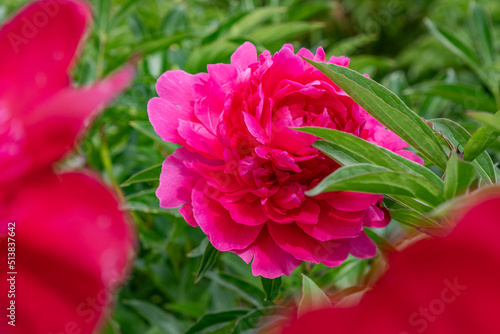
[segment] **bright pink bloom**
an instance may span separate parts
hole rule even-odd
[[[54,173],[51,165],[73,148],[75,142],[99,107],[108,103],[128,86],[133,76],[133,69],[128,66],[113,76],[90,87],[76,88],[72,86],[68,75],[91,21],[91,12],[86,2],[75,0],[56,1],[44,0],[29,4],[0,28],[0,254],[4,267],[0,276],[2,293],[0,307],[4,312],[0,327],[0,333],[31,333],[36,334],[59,333],[93,333],[109,303],[116,285],[123,280],[133,248],[133,238],[129,224],[114,194],[95,177],[87,173]],[[7,293],[12,290],[7,269],[16,273],[14,294]],[[8,324],[14,318],[6,318],[12,314],[11,302],[15,302],[15,327]],[[8,268],[8,257],[15,257],[14,268]]]
[[[208,73],[191,75],[181,71],[168,71],[159,80],[157,86],[159,97],[151,100],[148,107],[150,120],[156,131],[164,140],[184,145],[165,160],[157,193],[161,207],[170,208],[182,206],[180,211],[190,225],[200,226],[216,249],[238,253],[248,264],[252,260],[253,274],[271,278],[290,273],[304,260],[338,267],[350,254],[363,258],[374,256],[377,248],[363,231],[363,226],[384,227],[390,220],[388,213],[381,205],[382,197],[378,195],[343,192],[330,193],[312,198],[305,195],[305,191],[312,188],[339,166],[310,145],[317,137],[290,129],[307,125],[332,128],[351,133],[418,161],[417,156],[403,150],[408,145],[377,122],[325,76],[303,60],[300,56],[325,62],[323,48],[318,49],[316,55],[304,49],[295,54],[292,45],[286,45],[273,56],[267,50],[257,57],[255,46],[246,42],[232,55],[231,64],[208,65]],[[344,66],[348,65],[349,59],[332,57],[329,62]]]
[[[406,333],[449,334],[494,333],[499,331],[498,314],[500,302],[500,287],[497,280],[500,275],[500,219],[498,213],[500,202],[500,187],[493,187],[480,192],[455,208],[458,213],[453,220],[459,225],[448,237],[423,240],[391,257],[389,270],[375,286],[372,291],[368,292],[357,306],[344,309],[329,309],[311,312],[292,322],[282,332],[283,334],[322,333],[355,334],[362,333],[385,334],[389,333],[402,334]],[[471,206],[464,210],[463,204]]]

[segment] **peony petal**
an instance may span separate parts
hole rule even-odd
[[[220,198],[220,202],[225,209],[228,210],[231,216],[235,222],[246,225],[252,226],[264,224],[269,218],[264,212],[259,198],[256,197],[253,201],[249,202],[244,198],[236,201],[231,200],[226,197]]]
[[[375,205],[373,205],[367,209],[363,218],[363,225],[367,227],[382,228],[388,225],[391,220],[391,217],[389,212],[386,208],[382,206],[382,202],[381,200]]]
[[[365,210],[378,202],[382,197],[381,195],[373,194],[352,192],[346,191],[340,191],[328,193],[328,195],[325,199],[329,205],[338,210],[343,211],[361,211]]]
[[[317,240],[304,233],[297,225],[292,223],[286,224],[277,224],[269,223],[268,227],[270,234],[275,242],[285,251],[289,253],[299,260],[308,261],[315,263],[323,263],[328,266],[338,266],[346,259],[349,254],[350,244],[349,240],[344,239],[340,239],[323,242]]]
[[[200,84],[205,80],[208,79],[208,74],[202,73],[195,75],[189,74],[183,71],[177,70],[168,71],[161,76],[158,80],[156,87],[159,97],[171,103],[171,104],[180,108],[184,114],[191,115],[193,114],[193,108],[195,99],[194,94],[194,86]]]
[[[305,232],[314,238],[323,241],[346,238],[356,238],[363,229],[363,223],[362,219],[365,211],[351,212],[347,212],[336,210],[325,203],[320,203],[321,213],[320,213],[316,224],[309,224],[301,222],[297,222],[298,226]]]
[[[179,119],[186,120],[191,120],[192,115],[184,111],[185,110],[175,106],[166,100],[161,98],[154,98],[149,101],[147,108],[149,119],[154,128],[156,133],[164,140],[168,142],[172,142],[181,145],[185,144],[185,140],[178,135]]]
[[[43,103],[32,110],[26,110],[22,119],[25,135],[22,152],[17,152],[17,158],[13,160],[1,161],[0,165],[0,183],[19,177],[31,170],[48,165],[59,159],[72,149],[79,135],[88,124],[90,118],[95,115],[95,111],[109,103],[128,86],[132,79],[134,71],[131,67],[127,67],[111,77],[90,87],[78,89],[67,88],[59,92]],[[11,170],[9,174],[5,175],[1,173],[4,170]],[[12,166],[20,166],[17,171],[12,171]]]
[[[84,34],[91,22],[91,11],[86,1],[67,1],[42,0],[28,5],[21,10],[8,22],[3,25],[0,31],[0,90],[0,99],[7,100],[9,105],[18,112],[27,111],[69,85],[68,73],[76,55],[79,46]]]
[[[358,258],[370,258],[376,255],[377,249],[376,245],[368,236],[365,232],[361,232],[358,237],[350,239],[351,247],[350,253],[354,256]]]
[[[290,275],[296,267],[300,265],[301,261],[296,259],[291,255],[280,248],[270,236],[266,226],[264,227],[254,243],[249,248],[242,251],[235,251],[248,264],[253,257],[252,266],[252,274],[255,276],[261,276],[267,278],[273,279],[282,275]]]
[[[185,163],[190,163],[204,158],[200,155],[189,151],[184,147],[179,148],[172,154],[166,158],[162,166],[162,171],[160,177],[160,183],[156,193],[157,196],[160,201],[160,206],[164,208],[176,208],[191,200],[191,193],[194,186],[200,177],[197,173],[187,168]]]
[[[207,184],[205,180],[201,179],[196,184],[192,193],[192,201],[194,217],[202,230],[208,237],[213,246],[221,251],[226,251],[242,249],[246,248],[255,241],[261,230],[264,225],[250,226],[236,223],[232,218],[227,210],[218,202],[210,197],[210,193],[216,189]]]
[[[241,73],[251,64],[257,62],[257,51],[254,45],[249,42],[245,42],[232,54],[231,59],[231,64],[236,66]]]
[[[198,152],[206,157],[211,158],[223,158],[223,148],[218,138],[207,130],[202,124],[183,120],[179,120],[179,124],[178,131],[179,135],[185,140],[186,146],[190,147],[194,151]]]
[[[9,210],[0,216],[0,224],[5,225],[10,221],[15,222],[16,244],[16,271],[20,274],[16,275],[16,327],[7,326],[7,321],[0,322],[0,333],[32,333],[36,334],[65,332],[70,327],[90,334],[99,322],[102,314],[108,307],[117,284],[122,281],[133,250],[133,242],[131,229],[115,197],[102,183],[93,177],[82,173],[71,173],[55,175],[50,172],[42,172],[30,178],[25,178],[16,187],[16,191],[12,193],[8,204]],[[7,273],[3,271],[0,286],[8,291],[5,285]],[[1,247],[2,258],[7,258],[7,247]],[[7,293],[2,298],[2,308],[8,304]],[[5,246],[6,239],[0,238],[1,244]]]

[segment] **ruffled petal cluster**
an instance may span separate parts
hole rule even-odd
[[[347,192],[328,193],[315,197],[305,196],[306,192],[340,166],[310,145],[318,138],[292,129],[304,126],[326,127],[350,133],[420,162],[420,158],[405,149],[408,145],[374,119],[328,78],[305,61],[302,57],[325,62],[325,55],[321,47],[315,55],[303,48],[295,55],[292,45],[286,45],[274,55],[267,51],[258,55],[255,47],[247,41],[231,56],[231,64],[208,65],[208,73],[190,74],[180,71],[168,71],[159,78],[157,85],[158,97],[151,100],[148,107],[149,117],[156,131],[163,139],[183,146],[165,160],[157,193],[161,206],[167,208],[181,207],[180,211],[190,225],[200,227],[217,250],[236,252],[247,263],[252,262],[253,274],[271,278],[291,273],[303,260],[338,267],[350,254],[362,258],[373,257],[377,248],[363,231],[363,227],[384,227],[390,220],[387,210],[381,205],[382,196]],[[344,57],[331,57],[328,62],[347,67],[350,60]]]

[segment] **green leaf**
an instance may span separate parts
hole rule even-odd
[[[436,96],[445,98],[465,107],[466,109],[475,110],[479,110],[493,112],[497,111],[495,100],[485,91],[481,87],[477,87],[460,83],[431,82],[427,82],[412,87],[405,90],[405,94],[419,96],[417,95]]]
[[[315,196],[321,193],[331,191],[354,191],[379,194],[405,196],[420,200],[434,207],[440,204],[445,200],[442,192],[432,183],[422,177],[413,174],[402,172],[395,172],[383,167],[367,164],[358,164],[339,168],[320,182],[316,187],[307,192],[307,196]]]
[[[493,114],[482,112],[469,112],[469,116],[470,116],[480,122],[484,125],[490,127],[495,130],[500,131],[500,114]]]
[[[268,333],[268,331],[262,329],[262,327],[271,323],[282,320],[288,320],[287,316],[281,315],[274,315],[275,311],[277,310],[277,306],[271,306],[263,308],[248,312],[245,316],[238,318],[234,326],[229,333],[231,334],[250,333]]]
[[[170,154],[174,152],[174,151],[180,146],[172,143],[166,142],[155,132],[155,131],[150,122],[146,121],[132,121],[128,124],[132,127],[141,133],[152,139],[166,148],[168,153]]]
[[[283,41],[289,40],[305,34],[325,27],[325,24],[321,22],[287,22],[266,26],[253,31],[248,36],[251,40],[264,45],[267,49],[274,50],[278,48],[282,45]]]
[[[433,125],[434,129],[441,131],[443,135],[451,141],[452,141],[455,146],[464,148],[471,136],[470,133],[457,123],[447,119],[433,119],[428,121],[434,124]],[[496,176],[494,166],[490,156],[485,152],[480,153],[476,159],[472,162],[476,168],[482,179],[488,183],[496,183]]]
[[[475,178],[476,172],[474,165],[468,162],[462,160],[457,156],[456,152],[453,152],[449,159],[445,174],[444,187],[444,194],[446,199],[450,199],[459,195],[467,191],[470,185]]]
[[[200,265],[195,277],[195,283],[199,282],[205,275],[215,264],[217,260],[217,258],[220,252],[209,242],[208,242],[205,249]]]
[[[205,315],[198,319],[196,323],[185,332],[185,334],[189,334],[204,333],[204,330],[213,326],[213,325],[220,324],[232,321],[238,318],[247,314],[251,309],[236,309],[215,313],[210,313]]]
[[[331,303],[329,299],[321,289],[309,278],[306,275],[302,274],[303,281],[302,290],[303,295],[298,307],[298,315],[299,317],[304,314],[315,310],[327,308],[332,307]]]
[[[493,144],[496,140],[500,134],[500,132],[495,129],[488,126],[481,126],[471,137],[466,144],[464,150],[464,156],[465,160],[469,161],[473,161],[478,155],[482,153],[486,153],[485,150]]]
[[[207,273],[206,276],[216,283],[233,291],[237,293],[247,301],[257,307],[261,307],[264,305],[262,303],[265,299],[265,293],[261,290],[248,282],[244,281],[239,278],[228,274],[222,273],[216,273],[212,271]]]
[[[424,177],[436,185],[439,189],[443,190],[443,182],[438,176],[428,169],[423,166],[382,147],[367,141],[354,135],[336,130],[316,127],[303,127],[296,130],[312,134],[327,141],[315,141],[314,146],[343,166],[361,163],[370,163],[396,171],[403,171]]]
[[[261,276],[261,280],[263,289],[266,295],[266,300],[273,301],[276,299],[279,294],[280,288],[282,284],[282,278],[281,276],[274,279],[269,279]]]
[[[433,208],[419,201],[409,197],[403,196],[393,195],[389,196],[394,200],[420,214],[424,214],[433,210]]]
[[[429,30],[444,46],[461,59],[473,70],[477,73],[486,84],[490,81],[484,71],[482,70],[480,61],[472,49],[457,37],[451,32],[444,28],[436,26],[431,20],[425,19],[425,23]]]
[[[477,52],[481,57],[485,65],[489,65],[495,63],[496,57],[496,52],[493,35],[494,30],[490,16],[484,8],[475,2],[471,2],[469,6],[468,15],[468,20],[470,32],[476,48]]]
[[[396,210],[389,210],[390,212],[391,218],[403,224],[413,227],[418,227],[427,226],[436,227],[440,225],[432,220],[425,217],[425,216],[418,213],[412,210],[402,209]]]
[[[348,68],[332,64],[320,63],[305,59],[307,61],[325,74],[336,84],[347,93],[350,97],[375,118],[403,139],[433,162],[440,168],[444,170],[446,166],[447,157],[441,146],[435,137],[431,128],[414,112],[405,105],[398,96],[391,92],[386,88],[372,80]]]
[[[144,318],[152,325],[157,327],[162,330],[163,333],[172,334],[179,334],[183,333],[181,324],[179,322],[174,316],[166,312],[162,309],[155,305],[148,302],[143,301],[139,300],[124,300],[123,303],[130,306],[139,314]]]
[[[228,38],[242,37],[252,32],[255,28],[269,20],[275,17],[278,17],[282,14],[286,12],[286,7],[263,7],[261,8],[257,8],[244,16],[236,22],[232,24],[230,29],[228,33]]]
[[[158,181],[160,176],[162,165],[163,164],[159,164],[152,167],[150,167],[139,172],[133,175],[121,184],[121,187],[125,187],[135,183],[144,182]]]
[[[396,250],[394,246],[386,239],[379,235],[377,233],[370,229],[365,227],[364,231],[375,243],[380,250],[384,253],[392,253]]]

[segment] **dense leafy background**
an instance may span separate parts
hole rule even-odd
[[[369,260],[350,258],[339,268],[304,264],[281,282],[264,281],[251,275],[250,267],[235,255],[205,252],[206,240],[202,232],[185,224],[175,210],[160,209],[154,193],[159,173],[159,165],[176,146],[162,142],[149,125],[146,109],[147,101],[155,95],[155,83],[160,74],[170,69],[182,69],[192,73],[204,71],[208,63],[228,62],[231,54],[243,41],[250,40],[261,50],[277,51],[285,42],[312,49],[322,45],[328,55],[344,55],[352,57],[351,68],[370,75],[397,94],[414,110],[427,119],[445,117],[455,120],[471,132],[481,125],[465,114],[467,109],[496,112],[495,93],[464,60],[446,49],[424,24],[425,17],[457,34],[473,47],[476,41],[471,38],[467,24],[468,0],[369,1],[227,0],[175,0],[91,0],[95,13],[95,22],[82,57],[74,73],[75,81],[83,85],[110,73],[131,58],[139,59],[137,75],[132,87],[98,118],[79,148],[60,166],[88,166],[101,172],[107,181],[122,192],[138,230],[140,244],[129,281],[119,294],[115,309],[109,318],[105,333],[185,333],[230,333],[255,332],[265,318],[280,319],[280,306],[297,305],[301,297],[302,272],[336,301],[347,294],[361,289],[378,275],[373,264],[384,260],[381,255]],[[392,224],[379,235],[373,234],[382,252],[408,230],[397,224]],[[493,18],[493,29],[500,37],[500,2],[494,0],[480,1]],[[25,2],[18,0],[4,0],[0,6],[0,18],[4,18]],[[497,140],[488,151],[495,162],[500,158],[500,145]],[[203,263],[216,264],[205,273],[198,273],[204,252]],[[485,68],[494,74],[500,69],[500,64],[493,61]],[[148,167],[152,170],[134,176]]]

